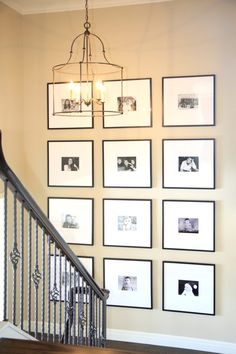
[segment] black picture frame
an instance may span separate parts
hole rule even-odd
[[[107,306],[147,309],[153,309],[152,294],[152,260],[146,259],[126,259],[104,258],[103,261],[103,286],[110,291],[109,297],[107,301]]]
[[[70,83],[62,82],[58,82],[54,84],[55,102],[54,101],[55,109],[56,110],[62,111],[62,114],[58,115],[53,115],[53,82],[48,82],[47,85],[47,127],[49,130],[68,129],[90,129],[94,127],[94,118],[92,113],[85,116],[80,116],[79,112],[74,113],[67,110],[66,108],[66,113],[67,114],[63,115],[63,111],[62,105],[67,101],[69,102],[69,105],[73,105],[75,101],[73,97],[70,97]],[[86,111],[86,106],[82,108]],[[92,85],[91,86],[90,90],[92,90]],[[57,104],[57,100],[59,101]]]
[[[133,139],[131,140],[103,140],[102,144],[103,154],[103,188],[152,188],[152,143],[151,139]]]
[[[152,199],[117,199],[107,198],[103,200],[103,246],[116,247],[148,248],[152,247]]]
[[[199,200],[162,200],[162,248],[172,250],[198,251],[209,252],[215,252],[215,201]]]
[[[180,312],[215,316],[215,265],[213,264],[183,262],[163,261],[162,268],[162,311]]]
[[[93,169],[94,163],[94,142],[91,140],[51,140],[47,142],[47,155],[48,187],[94,187],[94,173]]]
[[[51,222],[65,241],[69,244],[73,244],[90,246],[94,244],[94,198],[85,198],[63,197],[48,197],[48,217]]]
[[[211,126],[215,126],[215,77],[214,73],[209,75],[176,76],[164,77],[162,79],[162,127],[168,127]]]
[[[215,189],[215,138],[198,138],[196,139],[162,139],[162,184],[163,188],[190,189]]]
[[[106,97],[104,105],[105,110],[123,110],[123,114],[114,116],[103,116],[103,128],[131,128],[152,127],[152,79],[150,78],[123,79],[123,96],[119,97],[116,95],[120,95],[120,80],[106,80],[103,82],[105,89],[105,93]]]

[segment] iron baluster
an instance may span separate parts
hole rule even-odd
[[[45,339],[44,338],[45,328],[45,251],[46,253],[45,246],[45,231],[43,228],[42,241],[42,294],[41,305],[42,303],[41,310],[42,323],[41,330],[41,340]]]
[[[62,332],[61,333],[62,327],[62,300],[61,296],[62,294],[62,257],[61,250],[59,250],[59,342],[61,342]]]
[[[86,300],[85,307],[86,305],[85,318],[86,319],[85,326],[85,344],[88,345],[89,345],[88,338],[88,289],[87,282],[85,282],[86,296]]]
[[[17,267],[20,256],[20,254],[17,247],[17,193],[18,192],[14,191],[14,197],[13,216],[13,239],[14,237],[13,245],[13,249],[10,254],[10,259],[12,263],[13,267],[13,290],[12,295],[13,293],[12,310],[12,319],[14,326],[16,323],[16,294],[17,296],[16,289],[16,277]]]
[[[59,291],[57,289],[57,271],[56,254],[56,245],[54,242],[54,290],[55,296],[53,300],[54,300],[53,307],[54,311],[53,328],[53,342],[55,342],[56,334],[56,304],[58,299],[59,293]]]
[[[71,298],[71,287],[72,289],[71,280],[71,262],[69,262],[69,282],[68,301],[68,306],[67,310],[68,314],[68,327],[67,325],[68,331],[68,343],[71,344],[71,321],[73,309],[72,306],[73,302]]]
[[[32,263],[31,256],[32,237],[32,220],[31,211],[29,211],[28,230],[28,307],[27,312],[28,310],[28,333],[31,333],[31,261]]]
[[[73,282],[73,304],[72,319],[73,329],[73,333],[72,344],[75,344],[75,335],[76,331],[75,327],[76,323],[76,310],[75,312],[76,308],[76,273],[77,275],[75,268],[73,268],[73,273],[74,277]]]
[[[50,319],[51,321],[50,314],[50,308],[51,292],[50,294],[51,288],[51,260],[50,256],[51,244],[51,239],[49,234],[48,237],[48,273],[48,296],[47,300],[48,304],[48,322],[47,337],[47,341],[50,341]]]
[[[7,257],[8,248],[8,244],[7,246],[8,240],[8,182],[6,178],[4,181],[4,297],[3,295],[4,301],[3,317],[4,321],[6,321],[8,316],[8,310],[7,312],[8,304],[8,292],[7,288],[8,282],[8,272],[7,261],[8,255]]]
[[[33,275],[32,273],[32,277],[35,287],[35,336],[37,339],[38,331],[38,295],[39,285],[41,278],[41,274],[39,270],[38,257],[38,222],[36,219],[35,230],[35,269]]]
[[[20,286],[20,328],[23,329],[24,325],[23,323],[24,319],[24,231],[25,233],[24,226],[24,202],[22,202],[21,207],[21,231],[20,235],[21,251],[20,267],[21,267]]]
[[[100,347],[102,345],[101,340],[101,301],[102,300],[98,299],[99,304],[98,313],[98,319],[99,329],[98,327],[99,335],[99,339],[98,346]]]
[[[65,264],[64,265],[64,272],[65,270],[64,279],[65,283],[64,296],[64,342],[66,345],[67,341],[67,259],[65,255],[64,260]]]

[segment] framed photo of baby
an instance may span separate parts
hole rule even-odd
[[[103,245],[106,246],[135,247],[152,248],[152,200],[122,199],[103,199]]]
[[[103,261],[104,283],[104,288],[111,290],[107,302],[107,306],[113,306],[126,307],[139,308],[152,309],[152,260],[132,259],[126,259],[104,258]]]

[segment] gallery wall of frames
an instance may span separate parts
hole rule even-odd
[[[162,265],[162,306],[162,311],[184,312],[198,314],[215,315],[215,264],[194,262],[194,252],[215,252],[215,201],[202,198],[205,190],[214,190],[216,185],[215,178],[215,140],[213,136],[189,138],[175,138],[170,134],[171,138],[162,139],[162,188],[171,190],[178,189],[190,189],[196,192],[196,198],[189,200],[177,200],[173,198],[161,200],[162,216],[162,249],[168,251]],[[153,245],[153,217],[153,199],[144,199],[139,191],[153,188],[152,153],[152,140],[145,129],[146,138],[110,140],[104,138],[101,143],[102,157],[101,163],[103,188],[137,189],[135,199],[102,197],[102,207],[103,245],[105,254],[109,247],[123,247],[135,249],[144,248],[149,252]],[[162,127],[171,132],[171,128],[200,127],[215,126],[215,74],[186,76],[163,77],[161,82],[162,88]],[[152,257],[138,258],[110,258],[109,254],[103,258],[103,287],[110,290],[108,306],[153,309],[153,271],[154,263]],[[47,145],[47,167],[48,187],[95,188],[94,173],[95,154],[93,140],[48,140]],[[110,129],[152,128],[154,119],[161,119],[152,115],[152,78],[134,78],[124,80],[123,98],[116,95],[117,80],[103,82],[109,95],[104,104],[108,110],[115,106],[124,111],[123,115],[103,118],[103,130]],[[60,189],[57,189],[59,196],[48,198],[48,217],[69,245],[94,246],[94,198],[75,198],[60,196]],[[48,82],[47,89],[48,104],[47,125],[48,129],[94,129],[93,117],[76,117],[72,115],[60,117],[52,116],[52,84]],[[59,105],[66,111],[72,112],[76,103],[66,93],[64,83],[58,83],[58,90],[61,94]],[[192,253],[192,262],[185,262],[184,256],[176,262],[167,258],[171,251],[187,251]],[[94,273],[94,257],[78,257],[92,276]],[[197,197],[201,188],[201,200]]]

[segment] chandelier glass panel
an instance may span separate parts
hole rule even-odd
[[[112,63],[107,59],[104,44],[100,37],[90,31],[91,24],[88,20],[88,1],[85,0],[85,15],[84,32],[76,36],[72,41],[68,61],[64,63],[56,65],[52,68],[53,72],[53,115],[70,116],[79,116],[84,117],[97,114],[102,114],[106,116],[118,115],[123,113],[123,108],[118,105],[117,100],[123,101],[123,67],[119,65]],[[108,82],[116,79],[116,92],[109,92],[109,86]]]

